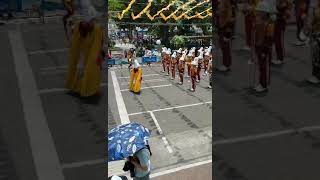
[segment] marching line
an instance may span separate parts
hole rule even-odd
[[[46,50],[41,50],[31,51],[27,54],[31,55],[40,54],[54,53],[61,52],[65,52],[69,50],[69,48],[62,48],[64,49],[60,49]]]
[[[69,90],[65,88],[51,88],[49,89],[43,89],[39,90],[39,94],[45,94],[49,93],[64,92]],[[101,83],[101,85],[99,86],[103,87],[107,86],[107,83]]]
[[[120,118],[121,122],[121,124],[126,124],[130,123],[129,117],[127,111],[122,95],[118,81],[116,76],[115,71],[111,71],[112,80],[116,99],[117,104]]]
[[[145,74],[147,75],[143,75],[142,77],[153,76],[159,76],[161,74]],[[126,78],[130,78],[130,76],[127,76],[123,77],[117,77],[120,79]]]
[[[164,175],[169,174],[183,170],[188,169],[199,166],[207,164],[212,163],[212,159],[204,161],[203,161],[190,164],[189,164],[175,168],[159,172],[155,173],[150,175],[150,178],[154,178],[159,176],[163,176]]]
[[[35,79],[34,80],[32,69],[29,63],[28,56],[24,44],[21,32],[19,25],[17,30],[11,31],[9,33],[9,38],[12,49],[13,58],[14,60],[15,70],[18,82],[24,115],[24,118],[30,142],[30,146],[36,173],[38,180],[63,180],[65,179],[58,155],[52,135],[48,126],[47,120],[42,104],[40,97],[37,92],[37,87]]]
[[[149,111],[145,111],[134,113],[127,114],[130,116],[136,115],[143,114],[151,112],[156,112],[169,110],[182,108],[196,106],[207,104],[211,104],[212,102],[213,101],[210,101],[206,102],[192,104],[184,105],[177,106],[166,108],[158,109]]]
[[[151,86],[140,88],[143,89],[149,89],[161,87],[165,87],[172,86],[172,84],[167,84],[165,85]],[[129,91],[129,89],[124,89],[120,90],[121,92],[125,91]]]
[[[157,82],[164,81],[167,79],[162,79],[164,78],[160,79],[156,79],[146,80],[142,80],[142,82]],[[124,82],[126,83],[121,83],[121,85],[129,85],[129,82]]]
[[[65,169],[76,168],[86,166],[101,164],[104,164],[106,161],[106,159],[95,159],[97,160],[92,160],[77,162],[62,164],[62,168]]]
[[[226,139],[222,140],[213,141],[213,146],[227,144],[231,144],[245,142],[253,141],[263,139],[275,137],[283,135],[287,135],[293,133],[299,133],[307,131],[307,132],[320,130],[320,126],[307,126],[309,127],[305,127],[296,129],[292,129],[277,131],[252,135],[242,137]]]

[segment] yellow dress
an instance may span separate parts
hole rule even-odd
[[[79,25],[78,23],[75,27],[72,37],[71,47],[69,51],[69,58],[68,71],[66,79],[66,88],[80,94],[80,96],[85,97],[91,96],[99,93],[100,89],[101,77],[102,77],[101,72],[101,67],[97,62],[97,58],[100,53],[102,48],[103,38],[104,37],[103,28],[99,25],[94,25],[93,31],[88,34],[86,38],[80,38]],[[79,72],[77,66],[79,62],[81,52],[83,54],[84,60],[84,66],[83,73]]]
[[[141,83],[142,73],[142,69],[140,68],[139,67],[137,72],[134,72],[134,69],[131,70],[130,77],[129,89],[134,92],[137,93],[139,93],[141,88]]]

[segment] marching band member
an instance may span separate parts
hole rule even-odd
[[[176,65],[176,70],[178,73],[178,67],[179,69],[178,65],[180,57],[181,58],[183,51],[182,53],[182,48],[178,48],[180,49],[177,51]]]
[[[166,64],[167,72],[167,76],[170,76],[170,71],[171,59],[171,55],[170,57],[171,53],[171,49],[169,47],[168,50],[166,52]]]
[[[194,92],[196,88],[196,83],[197,73],[198,57],[196,57],[191,63],[191,80],[192,86],[190,90],[190,91]]]
[[[318,1],[313,13],[313,17],[311,26],[311,35],[312,33],[311,40],[311,48],[312,56],[311,54],[312,60],[312,75],[308,80],[310,83],[315,84],[320,84],[320,54],[319,56],[320,50],[320,1],[318,0]]]
[[[204,67],[205,71],[203,75],[204,76],[208,75],[208,65],[211,58],[211,54],[212,48],[211,45],[209,48],[205,50],[204,63]]]
[[[263,1],[258,4],[258,5],[256,9],[257,11],[257,15],[255,31],[255,49],[257,57],[258,64],[259,70],[259,85],[254,88],[256,92],[263,92],[267,91],[267,86],[270,80],[270,64],[269,59],[270,49],[272,49],[273,35],[273,30],[274,26],[270,19],[271,19],[272,8],[271,7],[267,2],[268,1]]]
[[[232,9],[230,0],[224,0],[219,3],[218,10],[217,15],[218,13],[218,23],[217,25],[218,29],[219,41],[220,47],[222,51],[223,65],[217,68],[219,71],[226,72],[230,70],[230,67],[232,63],[231,48],[231,44],[232,28],[234,21],[232,17]]]
[[[142,70],[141,66],[135,58],[134,63],[133,69],[131,69],[130,76],[130,80],[129,87],[130,91],[134,92],[135,93],[140,93],[142,77]]]
[[[208,88],[211,89],[212,89],[213,77],[212,72],[213,74],[213,68],[212,59],[210,59],[209,62],[208,73],[209,71],[209,84]]]
[[[231,0],[232,14],[232,18],[235,19],[236,19],[238,6],[237,1],[238,0]],[[232,40],[235,36],[235,33],[236,25],[234,22],[231,26],[232,31],[231,32]]]
[[[179,64],[178,62],[179,70],[179,74],[180,80],[179,84],[182,85],[183,83],[184,74],[185,64],[185,60],[187,52],[185,51],[179,59]]]
[[[190,50],[187,56],[187,57],[186,61],[188,74],[187,77],[190,77],[191,75],[191,64],[193,57],[193,52],[194,51]]]
[[[306,40],[307,38],[304,33],[303,31],[305,23],[307,19],[309,5],[309,1],[311,0],[295,0],[295,10],[296,18],[297,32],[296,37],[297,35],[297,42],[294,44],[297,46],[302,46],[306,44]]]
[[[253,28],[254,28],[256,12],[255,11],[256,6],[258,2],[258,0],[247,0],[243,10],[243,12],[245,20],[245,27],[246,43],[245,47],[242,49],[246,50],[250,50],[252,47],[253,41],[253,37],[252,35],[254,31]]]
[[[161,60],[163,68],[163,73],[164,73],[166,69],[165,70],[166,66],[166,55],[167,49],[168,48],[164,47],[162,49],[162,60]]]
[[[272,63],[276,65],[284,64],[283,63],[285,51],[284,46],[284,35],[286,27],[287,22],[289,19],[290,18],[291,4],[289,1],[290,0],[277,0],[276,9],[277,7],[277,13],[274,32],[274,38],[275,48],[277,56],[277,60],[273,60]]]
[[[197,73],[197,78],[196,82],[199,83],[201,79],[201,74],[200,76],[203,62],[203,52],[204,54],[202,46],[199,50],[198,50],[199,54],[198,58]]]
[[[174,80],[175,79],[176,65],[177,52],[174,52],[171,57],[171,76],[172,74],[171,80]]]

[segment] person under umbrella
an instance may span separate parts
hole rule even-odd
[[[149,130],[140,124],[136,123],[128,123],[130,124],[121,125],[117,127],[110,130],[108,134],[108,162],[122,160],[127,159],[123,169],[125,171],[130,171],[130,176],[137,180],[147,180],[151,178],[149,177],[151,170],[151,163],[150,158],[152,154],[148,141],[151,134]]]

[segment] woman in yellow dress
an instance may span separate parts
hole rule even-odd
[[[129,86],[130,91],[134,92],[135,93],[140,93],[142,77],[142,69],[140,65],[137,60],[134,60],[134,66],[132,70],[131,68],[130,77],[130,81]]]
[[[96,13],[93,7],[89,7],[87,17],[76,25],[72,35],[71,47],[69,51],[69,61],[65,87],[72,93],[74,93],[82,97],[91,97],[100,94],[101,72],[101,55],[103,45],[103,41],[104,33],[103,28],[94,21]]]

